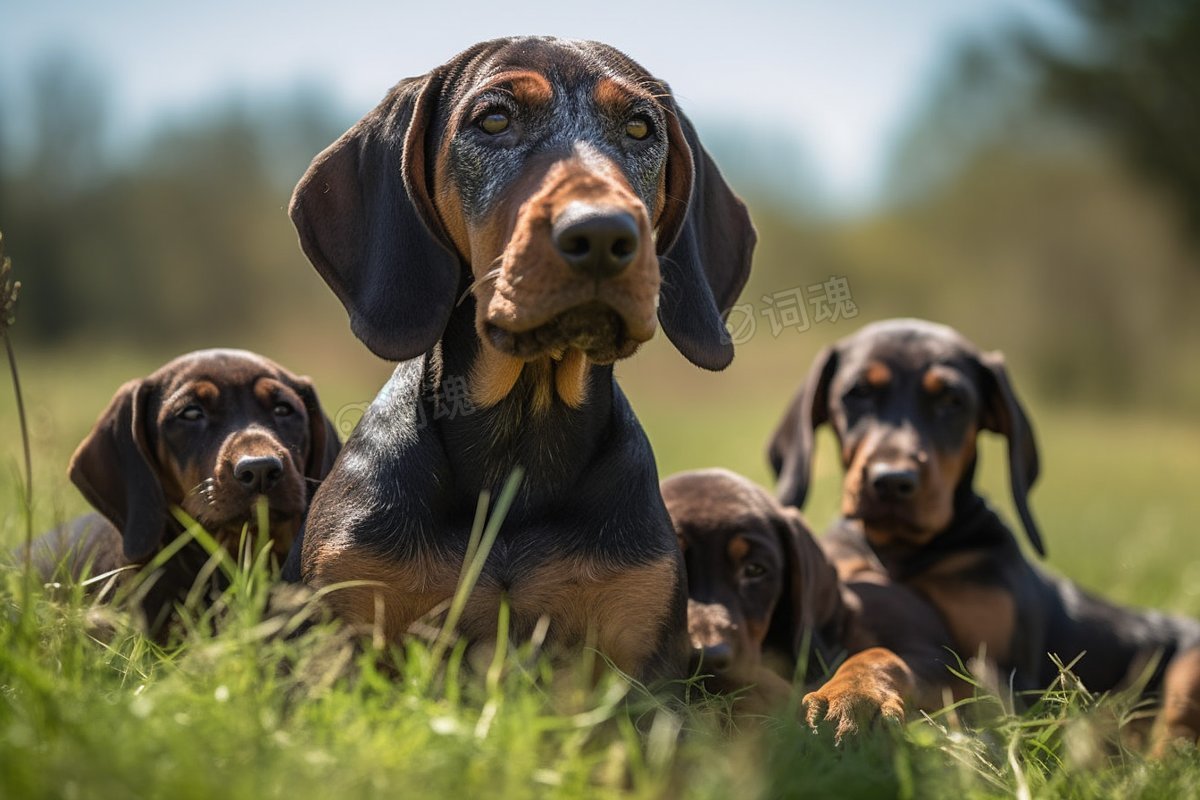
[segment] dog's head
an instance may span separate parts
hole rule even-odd
[[[922,546],[931,540],[952,522],[956,494],[971,488],[976,460],[976,436],[981,429],[997,432],[1008,438],[1011,483],[1015,503],[1031,542],[1040,554],[1045,550],[1028,506],[1028,492],[1038,474],[1038,454],[1031,425],[1010,383],[1001,353],[983,353],[953,329],[919,320],[892,320],[870,325],[821,353],[771,441],[768,455],[779,479],[778,498],[799,508],[807,495],[815,431],[825,421],[832,425],[840,443],[844,469],[842,514],[860,521],[872,545]]]
[[[473,372],[473,395],[487,405],[507,395],[525,363],[537,360],[605,364],[630,355],[662,325],[671,341],[693,362],[708,369],[723,369],[733,356],[720,314],[731,306],[747,278],[755,236],[744,206],[726,185],[666,86],[620,52],[600,43],[528,37],[483,42],[423,76],[401,81],[380,105],[316,158],[294,193],[290,211],[304,251],[347,308],[356,334],[379,356],[399,361],[427,352],[441,336],[464,286],[475,299],[475,327],[483,346]],[[570,405],[583,396],[560,384],[560,393]]]
[[[712,469],[677,474],[663,481],[661,489],[684,555],[689,595],[688,626],[694,656],[701,672],[735,681],[755,674],[762,663],[790,679],[807,646],[810,672],[819,672],[820,660],[832,663],[834,643],[823,640],[829,630],[838,625],[845,611],[835,570],[823,554],[798,510],[784,508],[765,491],[741,476],[724,470]]]
[[[327,474],[340,448],[335,429],[323,412],[311,382],[254,353],[237,350],[207,350],[186,354],[146,377],[122,385],[72,458],[69,476],[88,501],[121,531],[125,556],[136,563],[158,551],[167,527],[169,506],[178,506],[224,543],[236,542],[244,524],[256,524],[256,499],[263,496],[268,503],[274,551],[286,554],[317,483]]]

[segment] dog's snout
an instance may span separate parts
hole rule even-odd
[[[254,457],[244,457],[238,460],[234,467],[234,478],[249,491],[262,494],[268,492],[278,483],[283,473],[283,463],[277,456],[258,456]]]
[[[720,673],[729,670],[733,664],[733,649],[728,642],[717,642],[696,649],[693,654],[693,659],[700,670],[707,673]]]
[[[919,486],[919,475],[915,469],[884,463],[871,464],[868,470],[868,476],[871,486],[878,497],[886,501],[903,501],[911,499],[916,493]]]
[[[640,240],[638,223],[632,214],[623,210],[599,207],[577,202],[570,205],[554,220],[552,234],[555,246],[563,258],[576,270],[599,279],[614,277],[631,264],[636,255]]]

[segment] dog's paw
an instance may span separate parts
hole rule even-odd
[[[835,678],[804,697],[802,703],[806,723],[816,732],[827,726],[832,728],[835,742],[840,744],[845,737],[855,735],[877,723],[903,724],[905,717],[903,696],[891,687],[872,681],[858,681]]]

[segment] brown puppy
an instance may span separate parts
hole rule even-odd
[[[245,525],[256,526],[256,498],[266,498],[274,551],[281,557],[288,552],[313,492],[328,471],[340,448],[336,432],[321,408],[311,382],[254,353],[241,350],[203,350],[178,357],[147,377],[123,384],[73,456],[69,470],[70,478],[97,511],[49,532],[34,543],[32,556],[41,575],[48,580],[62,567],[74,578],[147,562],[184,529],[168,511],[177,505],[226,547],[236,546]],[[141,605],[151,631],[160,631],[174,601],[188,592],[208,555],[194,542],[169,559]]]
[[[1026,498],[1040,467],[1032,428],[1011,384],[1000,353],[984,353],[951,328],[917,320],[893,320],[868,326],[821,353],[770,444],[770,459],[779,477],[777,495],[785,503],[800,507],[807,493],[815,429],[828,421],[838,437],[845,474],[842,497],[843,519],[827,537],[841,564],[878,563],[894,579],[918,591],[935,605],[953,636],[952,645],[965,657],[983,653],[1022,690],[1046,689],[1058,674],[1048,653],[1076,663],[1073,669],[1091,691],[1106,691],[1128,684],[1157,659],[1145,690],[1165,699],[1158,746],[1164,747],[1167,735],[1195,740],[1200,733],[1200,656],[1190,649],[1200,645],[1200,622],[1110,604],[1064,579],[1041,571],[1024,557],[1011,531],[973,490],[977,435],[987,429],[1008,438],[1012,492],[1027,535],[1039,554],[1045,550]]]
[[[677,677],[687,669],[683,569],[646,437],[614,379],[612,362],[629,356],[661,326],[682,353],[701,368],[722,369],[734,354],[721,320],[747,278],[755,237],[744,206],[722,179],[666,85],[623,54],[601,43],[518,36],[477,44],[422,76],[403,80],[380,105],[316,158],[297,188],[290,209],[306,254],[346,307],[355,333],[379,356],[403,361],[348,441],[342,457],[314,500],[302,539],[290,555],[286,574],[319,588],[348,583],[327,595],[340,618],[396,641],[444,607],[456,590],[480,495],[496,493],[517,466],[526,475],[458,623],[458,632],[472,641],[494,639],[500,603],[509,603],[511,636],[524,639],[547,619],[549,645],[570,651],[591,642],[619,668],[640,678]]]
[[[883,575],[859,573],[843,583],[797,510],[784,508],[759,486],[729,471],[714,469],[677,474],[662,482],[662,491],[684,553],[689,589],[688,624],[696,667],[713,690],[726,692],[751,687],[741,708],[754,712],[779,709],[789,696],[793,678],[803,686],[823,676],[842,656],[849,655],[826,684],[803,697],[807,721],[814,726],[822,719],[833,723],[838,739],[876,717],[902,721],[906,697],[930,707],[940,704],[939,687],[950,685],[940,644],[948,636],[932,609],[909,590],[889,583]]]

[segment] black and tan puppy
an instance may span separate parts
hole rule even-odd
[[[613,378],[613,361],[629,356],[661,326],[685,357],[705,368],[722,369],[733,356],[720,314],[733,303],[748,274],[754,235],[745,208],[726,185],[665,85],[616,49],[592,42],[529,37],[482,42],[425,75],[399,82],[381,104],[316,159],[296,189],[290,209],[303,249],[348,310],[354,332],[379,356],[403,361],[362,420],[315,501],[288,571],[316,588],[363,579],[374,583],[332,591],[328,600],[342,618],[397,639],[453,595],[481,491],[497,489],[517,465],[526,475],[458,627],[471,640],[494,638],[500,599],[510,603],[512,635],[524,637],[546,616],[552,642],[568,647],[591,641],[622,670],[640,677],[683,674],[687,662],[683,570],[646,437]]]
[[[769,445],[770,460],[779,477],[778,498],[799,508],[807,495],[815,429],[828,422],[838,437],[843,465],[842,520],[828,537],[838,560],[847,564],[877,559],[892,578],[918,591],[935,605],[952,634],[954,647],[965,657],[983,653],[1023,690],[1047,688],[1058,673],[1048,653],[1070,662],[1081,656],[1072,669],[1091,691],[1106,691],[1132,681],[1161,655],[1145,689],[1165,699],[1159,742],[1167,735],[1195,739],[1200,731],[1200,650],[1200,624],[1193,620],[1122,608],[1085,591],[1069,581],[1043,572],[1024,557],[1010,529],[973,489],[977,435],[986,429],[1007,437],[1013,498],[1029,539],[1040,553],[1044,548],[1026,498],[1040,467],[1032,428],[1012,386],[1000,353],[983,353],[951,328],[917,320],[894,320],[870,325],[826,350],[818,358]]]
[[[801,685],[812,685],[843,657],[848,656],[826,683],[802,698],[808,723],[831,722],[839,738],[875,718],[903,719],[906,699],[928,707],[941,706],[941,688],[951,688],[947,653],[941,648],[948,635],[932,608],[908,589],[891,583],[882,575],[858,571],[851,581],[843,582],[797,510],[784,507],[759,486],[729,471],[713,469],[678,474],[663,481],[662,492],[682,547],[688,578],[688,627],[697,671],[708,676],[709,689],[726,692],[749,689],[741,702],[746,710],[757,712],[781,709],[790,694],[793,678]]]
[[[184,530],[168,511],[177,505],[225,546],[235,548],[245,526],[257,527],[256,499],[266,498],[274,551],[282,558],[288,552],[315,488],[327,473],[340,448],[335,430],[321,408],[312,383],[257,354],[241,350],[203,350],[178,357],[146,377],[123,384],[73,456],[69,472],[72,481],[98,513],[85,515],[36,540],[31,554],[40,573],[49,580],[61,568],[75,578],[146,562]],[[195,542],[168,559],[141,605],[151,631],[161,630],[174,602],[188,593],[208,555]]]

